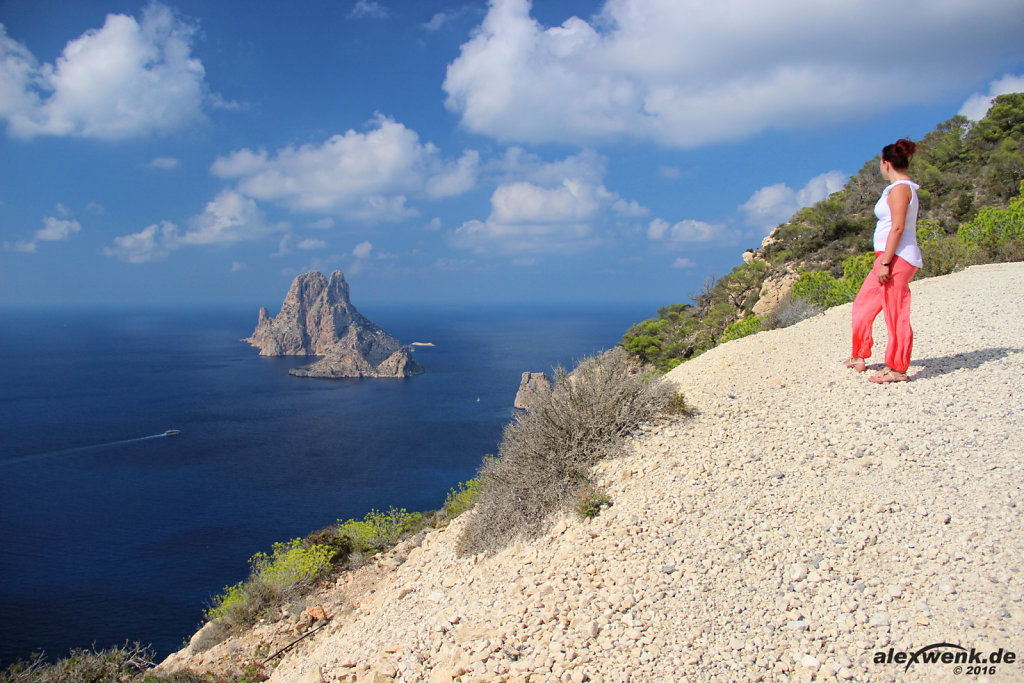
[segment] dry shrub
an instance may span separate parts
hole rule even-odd
[[[137,680],[153,666],[154,653],[151,647],[126,643],[122,646],[100,650],[77,648],[71,651],[68,656],[54,663],[47,662],[42,654],[33,656],[30,660],[17,663],[0,672],[0,683],[130,683]]]
[[[555,369],[553,390],[535,400],[528,412],[518,414],[504,430],[498,458],[485,461],[479,473],[480,487],[479,496],[461,540],[460,549],[463,553],[495,552],[518,536],[535,537],[544,531],[551,513],[572,506],[577,492],[587,483],[591,466],[600,459],[614,455],[621,449],[623,437],[640,425],[658,415],[671,400],[674,392],[668,382],[651,378],[650,371],[620,347],[601,355],[584,359],[571,374],[560,368]]]
[[[768,315],[764,327],[768,329],[782,329],[822,313],[825,309],[819,304],[804,298],[796,298],[789,294],[783,300],[777,309]]]

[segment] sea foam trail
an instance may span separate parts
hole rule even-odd
[[[9,465],[81,453],[88,452],[110,447],[156,439],[166,438],[171,435],[162,432],[161,434],[133,438],[109,442],[35,454],[8,459],[0,460],[0,465]]]

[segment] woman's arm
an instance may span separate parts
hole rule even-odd
[[[905,228],[906,218],[912,195],[910,188],[904,184],[899,184],[890,191],[887,201],[891,214],[892,226],[888,235],[885,248],[881,260],[881,264],[891,264]],[[891,266],[880,266],[879,275],[879,282],[885,284],[890,278]]]

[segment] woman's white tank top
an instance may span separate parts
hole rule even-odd
[[[874,209],[877,220],[873,243],[875,252],[884,251],[889,233],[892,227],[892,217],[888,202],[888,196],[894,187],[901,184],[907,185],[911,191],[911,200],[907,210],[904,230],[896,250],[896,255],[918,268],[923,266],[922,254],[916,240],[916,226],[919,209],[919,201],[917,191],[920,186],[912,181],[906,180],[900,180],[887,186],[884,190]]]

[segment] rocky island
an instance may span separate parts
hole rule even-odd
[[[312,364],[288,371],[292,375],[331,378],[388,377],[409,377],[423,373],[423,368],[413,360],[411,350],[358,312],[350,301],[349,287],[341,271],[334,271],[328,280],[321,272],[311,271],[295,277],[277,316],[271,317],[266,307],[260,308],[258,322],[252,336],[242,340],[259,349],[261,356],[319,356]]]

